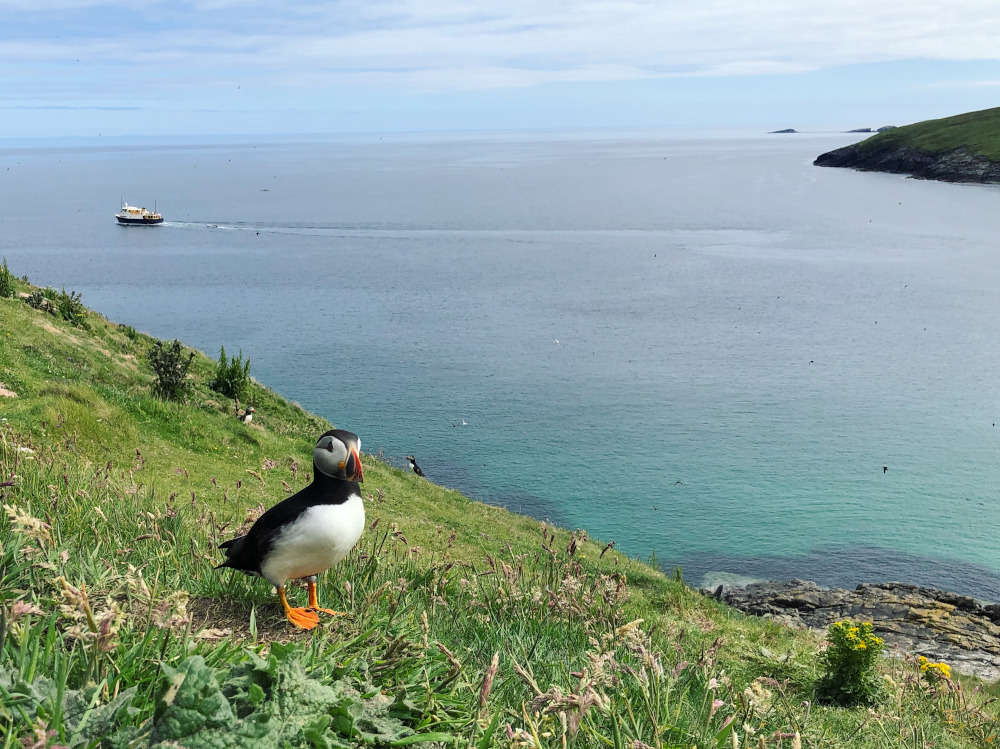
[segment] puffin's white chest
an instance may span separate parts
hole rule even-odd
[[[339,505],[319,505],[309,508],[293,522],[285,527],[261,566],[262,575],[276,586],[283,585],[286,580],[311,576],[323,572],[341,561],[355,545],[363,532],[365,521],[364,506],[360,495],[354,495],[346,502]]]

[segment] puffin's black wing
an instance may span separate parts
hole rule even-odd
[[[311,484],[294,495],[271,507],[255,522],[246,535],[232,539],[220,544],[219,548],[225,551],[227,559],[216,568],[228,567],[252,574],[261,574],[260,565],[272,548],[276,539],[285,527],[296,519],[314,503],[315,485]]]

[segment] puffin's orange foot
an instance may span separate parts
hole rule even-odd
[[[316,606],[311,606],[308,610],[317,612],[324,613],[331,616],[346,616],[348,612],[341,612],[329,609]]]
[[[319,623],[319,616],[315,611],[305,608],[289,608],[286,612],[287,619],[296,627],[302,629],[310,630],[316,627]]]

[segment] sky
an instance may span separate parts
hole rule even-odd
[[[896,125],[1000,105],[1000,0],[535,0],[297,0],[294,4],[277,0],[0,0],[0,138],[81,136],[441,132],[615,128],[734,128],[815,130]]]

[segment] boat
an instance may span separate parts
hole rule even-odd
[[[162,215],[155,211],[155,203],[153,212],[143,207],[138,207],[122,202],[120,211],[114,215],[119,224],[128,225],[154,225],[162,223],[164,219]]]

